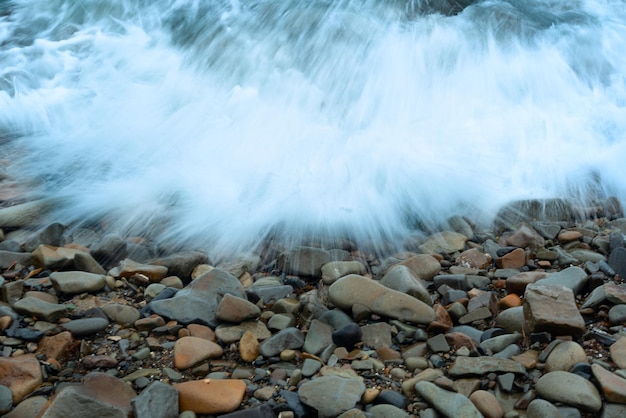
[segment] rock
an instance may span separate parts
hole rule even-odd
[[[74,267],[76,270],[88,272],[95,274],[104,275],[106,274],[106,270],[88,253],[79,251],[74,254]]]
[[[0,250],[0,268],[7,269],[16,264],[24,266],[28,266],[32,264],[32,257],[31,253],[27,253],[8,251]]]
[[[485,418],[502,418],[504,415],[504,411],[502,407],[495,396],[491,393],[484,390],[478,390],[473,392],[469,398],[476,408],[483,414]]]
[[[0,209],[0,227],[5,228],[12,227],[12,228],[37,225],[44,215],[58,203],[53,200],[46,200],[42,199],[11,206]]]
[[[463,249],[468,238],[464,235],[450,231],[443,231],[431,235],[423,244],[419,246],[420,251],[425,254],[447,253],[450,254]]]
[[[248,322],[242,322],[241,324],[232,326],[220,326],[215,331],[216,337],[221,341],[227,344],[239,341],[244,333],[249,330],[260,341],[270,338],[272,335],[264,323],[260,321],[250,321]]]
[[[523,338],[522,334],[517,333],[508,334],[500,335],[486,339],[480,343],[480,347],[486,350],[488,350],[494,353],[497,353],[503,350],[509,346],[518,342]]]
[[[605,398],[609,402],[619,403],[622,404],[626,404],[626,379],[620,377],[597,364],[592,364],[591,367],[593,374],[599,385]]]
[[[131,401],[135,418],[178,418],[179,409],[178,404],[178,391],[173,387],[165,383],[159,381],[155,381],[142,391],[140,395],[132,399]]]
[[[591,412],[598,412],[602,406],[602,401],[600,395],[594,385],[586,379],[574,374],[562,371],[554,371],[544,374],[537,382],[535,388],[539,396],[549,401],[558,402]]]
[[[172,254],[166,257],[149,260],[149,264],[165,266],[168,270],[168,274],[181,278],[184,282],[188,282],[191,279],[191,275],[195,267],[202,264],[213,264],[205,253],[196,251],[183,251],[178,253]]]
[[[158,282],[167,276],[168,270],[167,266],[139,263],[128,258],[126,258],[120,262],[118,267],[119,271],[119,277],[129,277],[137,274],[141,274],[149,278],[151,282]]]
[[[329,287],[329,298],[334,305],[343,309],[351,309],[356,302],[377,314],[417,324],[428,324],[435,319],[435,314],[432,308],[423,302],[403,293],[392,290],[375,281],[362,276],[354,275],[348,275],[338,280]]]
[[[545,369],[547,372],[556,371],[569,371],[576,363],[587,363],[587,357],[585,352],[581,345],[573,341],[564,341],[556,346],[550,353],[545,363]]]
[[[602,413],[601,418],[623,418],[626,414],[626,405],[620,404],[605,403]]]
[[[349,323],[343,327],[333,332],[331,336],[333,343],[338,347],[345,347],[348,351],[352,351],[354,347],[357,343],[361,341],[362,335],[362,331],[358,324],[354,323]]]
[[[179,394],[179,407],[180,411],[192,411],[198,414],[221,414],[234,411],[238,408],[242,401],[246,390],[246,385],[244,381],[232,379],[203,379],[179,383],[174,385]]]
[[[626,369],[626,337],[622,336],[614,343],[610,347],[610,351],[612,360],[616,363],[618,367],[622,369]]]
[[[75,294],[95,292],[99,291],[106,285],[105,276],[81,271],[69,271],[67,272],[55,272],[50,275],[50,279],[55,288],[59,292],[69,294]]]
[[[535,399],[528,404],[527,413],[527,418],[562,418],[562,416],[557,408],[551,403],[542,399]]]
[[[43,396],[33,396],[25,399],[21,402],[10,412],[4,415],[3,414],[3,418],[25,418],[38,417],[40,412],[44,407],[47,403],[48,399]]]
[[[422,381],[415,385],[416,392],[438,411],[445,416],[449,417],[466,418],[476,417],[477,418],[482,418],[483,416],[470,400],[464,396],[441,388],[430,382]]]
[[[570,204],[563,199],[530,199],[528,200],[521,200],[512,202],[500,209],[494,222],[496,229],[506,228],[513,229],[513,227],[521,222],[531,222],[539,218],[544,222],[548,222],[569,221],[572,217],[572,209]]]
[[[117,366],[118,362],[116,359],[109,356],[103,355],[89,355],[91,356],[86,356],[81,359],[81,362],[86,369],[105,368],[103,369],[109,368],[113,368]]]
[[[325,264],[331,261],[329,252],[320,248],[302,246],[291,249],[281,254],[277,261],[277,265],[280,270],[288,274],[306,277],[321,277],[321,267]]]
[[[55,246],[40,244],[32,253],[33,261],[36,266],[52,269],[60,269],[73,267],[76,254],[84,252],[75,248],[53,247]]]
[[[525,251],[521,248],[517,248],[496,259],[496,264],[498,268],[505,269],[518,269],[522,267],[526,264],[526,255]]]
[[[109,318],[118,324],[126,326],[131,326],[140,318],[140,314],[138,310],[132,306],[115,303],[110,303],[100,307],[106,314]]]
[[[321,267],[322,279],[324,283],[329,285],[333,283],[338,279],[349,274],[355,274],[362,275],[366,273],[366,267],[360,261],[332,261],[325,264]]]
[[[581,294],[587,285],[588,279],[587,273],[582,269],[578,267],[572,266],[558,272],[547,275],[536,282],[537,284],[546,285],[553,285],[566,287],[571,289],[576,294]]]
[[[260,308],[246,299],[236,297],[230,294],[226,294],[219,303],[217,311],[217,319],[228,322],[232,322],[239,323],[246,320],[257,318],[260,314]]]
[[[491,256],[480,251],[476,248],[472,248],[465,251],[460,254],[455,261],[457,265],[464,267],[478,269],[485,269],[490,265],[492,260]]]
[[[359,379],[344,378],[337,376],[331,375],[329,376],[323,376],[304,383],[300,387],[298,391],[298,396],[303,403],[312,407],[317,410],[320,417],[335,417],[343,412],[353,408],[360,399],[365,390],[365,384]]]
[[[108,320],[103,318],[96,317],[92,318],[87,318],[72,320],[61,325],[62,328],[68,331],[75,337],[83,337],[91,335],[101,331],[105,329],[109,324]]]
[[[523,295],[528,284],[534,283],[548,275],[544,272],[523,272],[514,275],[506,279],[506,287],[507,293],[513,293],[519,295]]]
[[[419,278],[407,267],[403,265],[397,265],[389,270],[387,274],[380,280],[381,284],[389,288],[412,296],[420,300],[430,306],[432,306],[432,301],[429,292]]]
[[[85,376],[81,385],[71,386],[66,387],[52,398],[40,416],[42,418],[54,418],[58,417],[77,418],[89,416],[124,418],[130,415],[132,411],[131,401],[136,395],[130,386],[121,380],[104,373],[93,372]]]
[[[91,254],[99,263],[107,268],[116,264],[128,255],[127,242],[119,236],[112,234],[106,236],[99,242],[92,246],[91,250]]]
[[[626,279],[626,248],[622,246],[614,248],[610,253],[608,263],[622,279],[622,280]]]
[[[549,332],[555,335],[570,335],[579,336],[584,332],[585,328],[584,320],[580,314],[576,305],[573,293],[570,289],[558,286],[545,286],[538,283],[527,286],[524,299],[524,314],[530,329],[534,332]]]
[[[610,325],[618,325],[626,323],[626,304],[619,304],[621,305],[616,305],[612,307],[609,311],[609,315],[608,316]]]
[[[520,224],[513,234],[507,237],[506,240],[507,245],[516,247],[521,248],[525,248],[529,247],[534,248],[539,248],[544,247],[545,243],[544,238],[540,235],[530,226],[525,224]]]
[[[607,283],[604,286],[606,297],[609,301],[615,304],[626,304],[626,285],[623,284]]]
[[[29,316],[35,317],[45,321],[54,323],[67,314],[67,308],[65,305],[49,303],[38,298],[32,297],[29,296],[19,300],[13,306],[16,312]]]
[[[457,357],[452,366],[448,372],[450,376],[482,375],[494,372],[495,373],[508,373],[525,374],[526,370],[523,365],[515,361],[507,359],[501,359],[490,357]]]
[[[269,405],[261,405],[256,407],[255,407],[233,412],[225,415],[220,415],[220,418],[276,418],[274,411]]]
[[[38,346],[36,354],[44,354],[46,359],[55,359],[62,362],[68,354],[70,348],[74,342],[70,332],[64,331],[55,335],[43,337]]]
[[[164,317],[175,320],[183,324],[196,323],[202,323],[214,327],[218,325],[217,314],[219,303],[226,293],[245,300],[245,291],[237,278],[226,272],[217,269],[213,269],[194,280],[191,284],[176,293],[174,297],[168,299],[154,300],[148,305],[153,312]]]
[[[304,343],[304,336],[302,332],[296,328],[286,328],[264,341],[260,346],[260,353],[265,357],[271,357],[276,355],[286,349],[298,349],[302,347]]]
[[[43,378],[39,362],[34,355],[28,354],[16,357],[0,357],[0,384],[6,387],[11,391],[13,404],[17,404],[28,395],[40,386],[43,382]]]
[[[315,319],[311,323],[306,336],[303,347],[303,351],[314,355],[319,355],[322,351],[333,343],[333,329],[330,325]]]
[[[434,276],[438,274],[441,269],[441,264],[433,256],[426,254],[417,254],[399,263],[399,265],[407,267],[416,277],[422,280],[431,280]],[[390,270],[394,268],[393,265]]]
[[[241,359],[246,362],[252,362],[259,356],[260,352],[259,345],[259,341],[251,331],[246,331],[239,342],[239,351]]]
[[[362,332],[361,340],[365,346],[376,350],[383,347],[390,347],[392,344],[392,328],[389,324],[382,322],[377,322],[379,323],[368,324],[361,327],[361,334]]]
[[[587,297],[584,302],[580,307],[580,309],[594,308],[600,305],[606,301],[606,294],[604,289],[604,285],[600,285],[591,291],[591,292]]]
[[[174,346],[174,365],[177,369],[182,370],[189,368],[209,358],[216,358],[222,356],[223,350],[219,345],[211,341],[202,338],[187,336],[177,340]]]

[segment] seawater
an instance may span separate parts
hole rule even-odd
[[[619,0],[487,0],[483,1],[337,0],[175,0],[45,0],[0,1],[0,145],[9,174],[28,183],[31,198],[55,198],[63,203],[50,218],[77,225],[105,218],[108,229],[124,234],[148,233],[156,239],[178,242],[197,241],[215,248],[246,249],[269,237],[295,243],[306,237],[346,237],[360,241],[395,242],[423,227],[442,225],[448,217],[457,214],[488,223],[500,206],[514,200],[559,197],[583,201],[597,195],[626,199],[626,2]]]

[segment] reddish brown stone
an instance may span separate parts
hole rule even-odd
[[[16,357],[0,357],[0,384],[6,386],[11,390],[13,402],[15,404],[19,403],[24,397],[28,395],[36,389],[42,384],[43,380],[40,363],[34,355],[28,354]]]
[[[479,269],[483,269],[489,266],[492,260],[490,255],[482,253],[482,252],[475,248],[473,248],[463,252],[457,257],[456,262],[460,266]]]
[[[499,304],[500,309],[503,310],[513,307],[523,306],[522,305],[522,301],[520,297],[516,294],[512,293],[500,299]]]
[[[518,269],[524,266],[526,262],[526,256],[525,252],[522,248],[518,248],[501,257],[496,260],[496,263],[499,268],[508,269]]]
[[[70,353],[69,351],[74,341],[70,332],[68,331],[64,331],[53,336],[47,336],[43,338],[39,344],[39,347],[36,354],[43,354],[48,358],[52,358],[60,361],[64,361]]]
[[[192,411],[198,414],[221,414],[233,411],[238,408],[242,401],[246,388],[246,384],[240,380],[228,379],[218,380],[204,379],[202,380],[190,381],[174,385],[179,393],[179,405],[180,411]]]

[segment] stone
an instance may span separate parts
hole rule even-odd
[[[448,231],[444,231],[431,234],[423,244],[419,246],[420,251],[425,254],[430,254],[445,253],[450,254],[463,249],[468,238],[466,236],[456,232]]]
[[[72,248],[58,247],[41,244],[32,252],[33,264],[39,267],[43,267],[51,269],[60,269],[73,267],[76,254],[84,252],[81,250]]]
[[[604,285],[600,285],[591,291],[589,295],[586,298],[584,302],[580,307],[580,309],[594,308],[600,305],[606,301],[606,294],[604,289]]]
[[[221,326],[216,329],[215,332],[216,337],[221,341],[227,344],[239,341],[245,332],[249,330],[260,341],[270,338],[272,335],[264,323],[260,321],[247,321],[238,325],[228,326]]]
[[[131,259],[127,258],[119,262],[118,268],[119,272],[119,277],[123,277],[127,278],[137,274],[143,275],[149,278],[151,282],[158,282],[166,277],[168,273],[168,267],[161,265],[139,263]]]
[[[620,369],[626,369],[626,337],[622,336],[614,343],[610,347],[611,358]]]
[[[523,295],[528,284],[532,284],[545,277],[548,274],[544,272],[523,272],[511,276],[506,279],[506,287],[507,293],[513,293],[519,295]]]
[[[197,251],[184,251],[172,254],[165,257],[149,260],[149,264],[165,266],[168,270],[168,274],[179,277],[183,282],[187,283],[191,278],[192,273],[196,266],[203,264],[212,264],[206,253]]]
[[[518,269],[522,267],[526,264],[526,255],[525,251],[521,248],[516,248],[516,249],[496,259],[496,264],[498,268],[505,269]]]
[[[399,263],[399,265],[407,267],[416,277],[422,280],[431,280],[434,276],[438,274],[441,269],[441,264],[437,260],[437,259],[427,254],[417,254]],[[393,265],[390,270],[394,268]]]
[[[25,399],[17,405],[15,407],[12,411],[3,415],[3,418],[28,418],[37,417],[48,401],[47,397],[41,396],[32,396]]]
[[[587,380],[577,375],[563,371],[554,371],[544,374],[537,382],[535,388],[539,396],[549,401],[558,402],[591,412],[598,412],[602,406],[602,400],[597,390],[593,384]]]
[[[389,324],[382,322],[378,322],[376,323],[368,324],[361,327],[361,334],[362,332],[361,340],[367,348],[377,349],[383,347],[390,347],[392,344],[392,328]]]
[[[257,318],[260,314],[260,308],[246,299],[236,297],[230,294],[226,294],[219,303],[217,311],[217,319],[228,322],[232,322],[239,323],[250,319]]]
[[[408,295],[390,289],[373,280],[357,275],[348,275],[338,280],[329,287],[329,299],[336,306],[343,309],[352,309],[353,305],[357,302],[372,312],[381,315],[417,324],[428,324],[435,319],[435,314],[432,308],[423,302]]]
[[[309,328],[304,342],[303,351],[315,355],[319,355],[322,351],[333,343],[332,335],[333,333],[333,328],[329,325],[316,319],[313,319]]]
[[[614,248],[611,252],[609,256],[608,263],[620,277],[622,280],[626,279],[626,248],[622,246]]]
[[[321,277],[321,269],[323,265],[331,261],[329,252],[323,249],[319,248],[302,246],[291,249],[283,253],[278,257],[277,264],[278,268],[287,274],[306,277]]]
[[[244,288],[236,277],[219,269],[213,269],[194,280],[191,284],[176,293],[174,297],[168,299],[154,300],[148,305],[154,313],[176,321],[182,324],[201,323],[213,327],[218,326],[217,312],[219,303],[226,293],[242,299],[246,299]]]
[[[35,356],[30,354],[26,354],[18,357],[0,357],[0,385],[6,386],[12,392],[12,400],[14,404],[17,404],[41,385],[43,381],[40,363]]]
[[[607,370],[598,364],[592,364],[591,367],[593,374],[597,381],[607,402],[626,404],[626,380]]]
[[[130,386],[121,380],[104,373],[94,372],[85,376],[81,385],[67,386],[52,398],[40,416],[42,418],[55,418],[59,417],[76,418],[90,416],[123,418],[129,416],[132,411],[131,400],[137,395]]]
[[[179,407],[180,411],[192,411],[198,414],[221,414],[231,412],[237,409],[241,403],[245,394],[246,388],[245,382],[241,380],[231,379],[201,379],[175,384],[174,386],[178,392],[179,398]]]
[[[284,329],[275,334],[263,342],[260,346],[260,353],[265,357],[271,357],[277,355],[282,351],[286,349],[300,349],[304,343],[304,334],[296,328],[293,327]]]
[[[140,317],[139,311],[135,308],[131,306],[122,304],[114,303],[110,303],[100,307],[106,314],[109,318],[118,324],[126,326],[130,326],[134,324]]]
[[[296,317],[292,314],[284,314],[276,314],[271,317],[267,323],[268,328],[272,330],[281,330],[287,328],[292,327],[296,325]]]
[[[502,359],[490,357],[457,357],[448,372],[450,376],[482,375],[494,372],[495,373],[508,373],[525,374],[526,370],[523,365],[513,360],[507,359]]]
[[[530,332],[526,326],[524,315],[524,311],[522,306],[518,307],[513,307],[499,313],[496,318],[496,326],[501,327],[511,332],[524,333],[528,334]]]
[[[103,355],[90,355],[82,358],[81,362],[86,369],[105,368],[112,368],[117,366],[118,362],[115,358],[109,356]]]
[[[547,286],[539,284],[528,285],[525,293],[523,309],[525,317],[529,327],[532,332],[549,332],[555,335],[570,335],[579,336],[584,332],[585,328],[584,320],[578,310],[572,290],[561,286]]]
[[[415,386],[416,392],[438,411],[445,416],[449,417],[468,418],[482,418],[483,416],[470,400],[466,397],[457,393],[446,390],[439,387],[432,383],[425,381],[420,381]]]
[[[74,341],[70,332],[65,331],[51,336],[44,336],[40,342],[39,342],[36,354],[40,354],[44,355],[46,359],[55,359],[59,361],[64,361]]]
[[[364,264],[359,261],[332,261],[325,264],[321,267],[322,279],[324,283],[329,285],[333,283],[338,279],[349,274],[355,274],[362,275],[366,273],[366,268]]]
[[[512,229],[521,222],[529,222],[540,219],[544,222],[570,221],[572,218],[572,209],[570,204],[564,199],[530,199],[516,201],[509,203],[500,209],[494,222],[495,229],[506,228]]]
[[[572,266],[558,272],[549,274],[535,283],[545,285],[553,285],[566,287],[571,289],[576,294],[581,294],[586,287],[588,280],[588,275],[584,270],[576,266]]]
[[[252,332],[248,330],[243,335],[239,343],[239,351],[241,359],[246,362],[251,362],[255,360],[260,354],[259,345],[259,341]]]
[[[66,272],[55,272],[50,275],[50,279],[55,289],[59,292],[69,294],[75,294],[96,292],[104,288],[106,284],[104,275],[100,275],[81,271],[70,271]]]
[[[484,269],[490,265],[492,260],[491,256],[480,251],[476,248],[472,248],[462,252],[456,259],[456,264],[467,268]]]
[[[13,406],[12,393],[10,389],[4,385],[0,385],[0,414],[4,414],[10,410]]]
[[[74,267],[76,270],[88,272],[95,274],[104,275],[106,274],[106,270],[88,253],[79,251],[74,254]]]
[[[159,381],[154,381],[147,388],[142,391],[140,395],[132,399],[131,403],[133,408],[134,418],[178,418],[179,409],[178,402],[178,391],[172,386]]]
[[[365,390],[365,384],[359,379],[346,378],[333,375],[323,376],[304,383],[299,387],[298,396],[302,402],[318,411],[319,417],[335,417],[342,413],[354,407],[361,397]]]
[[[476,408],[483,414],[485,418],[502,418],[504,415],[504,411],[502,407],[495,396],[491,393],[484,390],[477,390],[470,395],[469,398]]]
[[[523,338],[522,334],[515,333],[500,335],[486,339],[480,343],[480,347],[493,353],[497,353],[503,350],[509,346],[518,342]]]
[[[626,304],[619,304],[621,305],[616,305],[612,307],[609,311],[609,315],[608,316],[610,325],[618,325],[626,323]]]
[[[557,345],[550,353],[545,363],[545,369],[547,372],[556,371],[569,371],[575,364],[582,363],[587,363],[587,356],[582,346],[576,342],[572,341],[564,341]]]
[[[255,407],[249,408],[242,410],[229,413],[230,414],[220,415],[220,418],[276,418],[276,415],[273,409],[268,405],[260,405]]]
[[[24,266],[28,266],[32,264],[32,257],[31,253],[16,252],[10,251],[0,250],[0,268],[7,269],[16,264]]]
[[[515,231],[514,233],[506,238],[507,245],[521,248],[525,248],[529,247],[534,248],[539,248],[545,246],[545,241],[543,237],[539,234],[533,228],[526,224],[521,224]]]
[[[381,284],[389,288],[412,296],[420,300],[430,306],[432,302],[429,292],[419,278],[407,267],[403,265],[397,265],[389,270],[380,281]]]
[[[44,301],[38,298],[28,296],[14,303],[13,307],[18,313],[49,322],[55,323],[60,319],[66,315],[68,311],[66,306],[61,304],[55,304]]]
[[[527,418],[562,418],[562,416],[557,408],[551,403],[545,400],[541,399],[535,399],[528,404],[527,413]]]
[[[352,351],[352,350],[357,343],[361,341],[362,335],[362,331],[360,327],[355,323],[349,323],[343,327],[333,332],[331,335],[332,342],[338,347],[345,347],[348,351]]]
[[[99,332],[104,330],[109,324],[108,320],[103,318],[97,317],[91,318],[85,318],[74,320],[69,321],[62,324],[61,327],[67,331],[68,331],[75,337],[83,337],[91,335]]]
[[[604,288],[606,297],[611,303],[618,304],[626,304],[626,284],[605,283]]]
[[[5,228],[12,227],[12,228],[36,225],[41,221],[42,217],[48,213],[57,203],[54,199],[42,199],[6,207],[0,209],[0,227]]]
[[[220,357],[223,353],[222,347],[211,341],[197,337],[186,336],[177,340],[174,346],[174,365],[177,369],[182,370],[189,368],[207,359]]]

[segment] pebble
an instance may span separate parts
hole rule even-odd
[[[192,411],[197,414],[221,414],[234,411],[241,403],[245,394],[246,389],[246,385],[243,380],[229,379],[223,379],[219,380],[211,379],[204,379],[200,380],[194,380],[175,384],[174,386],[178,392],[179,407],[180,411]]]
[[[439,412],[446,416],[464,418],[482,418],[483,416],[470,400],[465,396],[440,388],[434,384],[426,381],[422,381],[415,384],[415,391]]]
[[[545,361],[545,369],[547,372],[556,371],[569,371],[575,365],[579,363],[587,363],[587,356],[582,346],[574,341],[563,341],[552,350]]]
[[[86,318],[82,319],[72,320],[61,325],[62,328],[68,331],[75,337],[83,337],[95,334],[106,329],[109,324],[108,320],[101,318],[96,317],[92,318]]]
[[[587,380],[577,375],[563,371],[555,371],[544,374],[537,382],[535,388],[539,396],[549,401],[558,402],[588,411],[593,412],[598,412],[602,406],[602,400],[597,390],[593,384]]]
[[[611,357],[618,367],[622,369],[626,369],[626,337],[622,336],[614,343],[610,347],[610,351]]]
[[[339,347],[345,347],[349,352],[353,349],[355,345],[361,341],[362,335],[362,331],[360,327],[355,323],[350,323],[335,331],[331,335],[332,343]]]
[[[223,348],[214,342],[198,337],[186,336],[177,340],[174,346],[174,365],[177,369],[182,370],[187,369],[207,359],[220,357],[223,353]]]
[[[331,262],[324,264],[321,268],[322,279],[324,283],[329,285],[338,279],[349,274],[355,274],[362,275],[366,273],[366,267],[360,261],[331,261]]]
[[[541,285],[540,283],[528,285],[524,295],[524,313],[529,327],[532,332],[540,332],[545,331],[550,332],[556,335],[570,335],[579,336],[584,332],[585,328],[584,321],[577,308],[572,290],[561,286],[549,285]]]
[[[304,334],[296,328],[292,327],[291,328],[287,328],[280,331],[261,343],[259,350],[264,357],[271,357],[277,355],[282,351],[286,349],[300,349],[304,343]]]
[[[483,390],[477,390],[470,395],[469,399],[474,405],[479,412],[483,414],[485,418],[502,418],[504,415],[504,411],[502,407],[495,396],[491,393],[487,391]]]
[[[55,323],[67,314],[68,310],[66,306],[62,304],[55,304],[41,300],[41,299],[29,296],[19,300],[13,304],[13,308],[17,312],[21,314],[37,318],[49,322]]]
[[[456,232],[450,231],[442,231],[431,235],[423,244],[419,246],[420,251],[425,254],[447,253],[450,254],[463,249],[468,238],[466,236]]]
[[[541,399],[536,399],[531,401],[527,409],[527,418],[563,418],[558,409],[551,403],[545,400]]]
[[[441,265],[436,258],[426,254],[416,254],[397,264],[399,265],[407,267],[416,277],[422,280],[431,280],[441,269]]]
[[[303,349],[306,352],[314,355],[318,355],[327,347],[333,344],[333,327],[317,319],[314,319],[311,323],[305,338]]]
[[[320,417],[335,417],[344,412],[354,407],[361,398],[365,390],[365,384],[359,379],[346,378],[333,375],[328,376],[323,376],[304,383],[300,387],[298,391],[298,396],[303,403],[315,409],[318,413]]]
[[[105,305],[101,308],[106,314],[109,318],[120,325],[129,326],[133,325],[140,317],[139,311],[135,308],[131,306],[117,303],[111,303]]]
[[[599,385],[606,400],[615,403],[626,404],[626,379],[620,377],[597,364],[592,364],[591,367],[593,374]]]
[[[50,279],[55,289],[59,292],[69,294],[75,294],[96,292],[102,289],[106,284],[104,275],[78,271],[68,271],[66,272],[55,272],[50,275]]]
[[[432,308],[423,302],[406,294],[390,289],[373,280],[357,275],[348,275],[338,280],[329,287],[329,297],[332,303],[339,308],[350,309],[357,303],[364,306],[372,312],[381,315],[418,324],[428,324],[435,319],[435,314]]]

